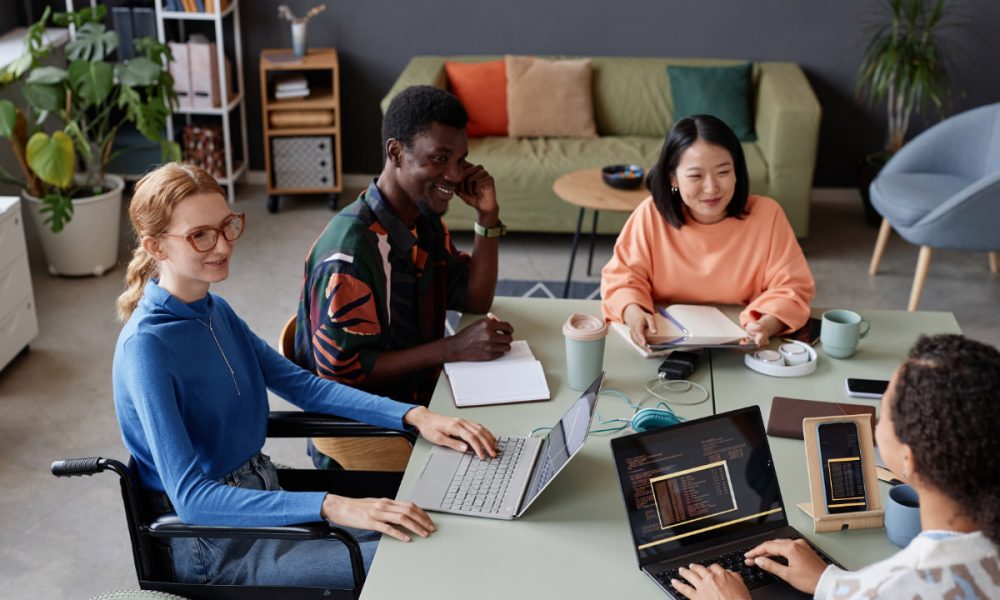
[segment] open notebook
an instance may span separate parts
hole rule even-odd
[[[510,352],[494,360],[481,362],[469,361],[446,363],[444,369],[450,383],[456,405],[461,407],[545,400],[550,399],[550,393],[541,363],[535,359],[526,341],[512,341]]]

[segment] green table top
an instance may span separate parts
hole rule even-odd
[[[600,597],[663,598],[662,592],[639,571],[608,441],[618,434],[592,434],[583,450],[517,521],[504,521],[431,513],[438,529],[432,536],[406,544],[383,536],[361,597],[375,599],[434,594],[441,598],[497,598],[528,594],[532,597]],[[832,401],[875,402],[848,398],[844,392],[844,377],[888,378],[919,333],[959,332],[958,324],[950,313],[859,311],[872,321],[872,330],[852,359],[830,359],[821,352],[817,372],[804,378],[773,378],[747,370],[738,351],[713,351],[711,361],[704,359],[692,379],[714,392],[716,410],[723,411],[759,403],[766,423],[773,395]],[[481,422],[497,435],[526,435],[532,428],[554,424],[580,393],[568,387],[562,325],[571,312],[601,315],[599,301],[512,298],[499,297],[492,312],[515,325],[515,339],[525,339],[544,368],[552,397],[550,401],[487,407],[456,409],[447,380],[442,375],[431,402],[432,410]],[[803,442],[773,437],[769,438],[790,523],[850,569],[890,556],[895,550],[880,529],[812,534],[812,521],[794,505],[809,499]],[[609,332],[605,350],[606,390],[619,390],[637,402],[643,395],[645,383],[655,378],[659,359],[643,359],[615,333]],[[416,445],[399,492],[404,497],[423,467],[430,445],[421,438]],[[602,419],[630,417],[632,412],[620,397],[604,394],[597,407]],[[712,414],[712,399],[697,406],[675,406],[677,414],[691,419]],[[655,400],[647,400],[642,406],[655,406]],[[466,315],[462,325],[477,316]]]

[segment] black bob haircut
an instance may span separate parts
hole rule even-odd
[[[683,202],[679,192],[673,192],[669,176],[674,175],[684,152],[699,139],[727,150],[732,157],[736,182],[733,197],[726,209],[727,216],[741,218],[746,212],[746,206],[749,194],[749,178],[744,154],[740,142],[734,133],[722,120],[710,115],[695,115],[678,120],[667,135],[658,160],[649,172],[647,183],[657,210],[672,226],[679,229],[686,221]]]
[[[447,91],[433,86],[422,85],[408,87],[398,94],[391,102],[384,117],[382,125],[382,146],[384,154],[388,139],[396,139],[403,143],[406,148],[412,148],[413,139],[418,135],[428,130],[434,122],[458,129],[464,129],[468,120],[468,114],[458,99]]]

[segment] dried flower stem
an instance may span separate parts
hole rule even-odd
[[[283,18],[290,22],[297,23],[307,23],[310,19],[324,11],[325,11],[326,7],[325,3],[312,8],[302,17],[296,17],[290,10],[287,5],[280,5],[278,8],[278,13],[279,17]]]

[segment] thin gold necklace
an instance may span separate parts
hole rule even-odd
[[[202,319],[195,319],[201,324],[208,328],[220,352],[231,375],[238,396],[241,396],[240,390],[237,381],[235,377],[235,373],[215,333],[212,325],[211,316],[209,316],[209,320],[207,324]]]

